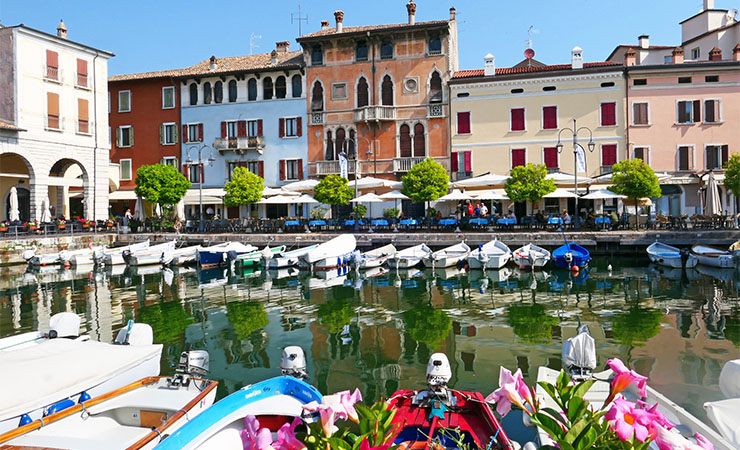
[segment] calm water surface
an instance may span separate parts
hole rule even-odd
[[[567,271],[550,270],[533,274],[511,269],[467,273],[453,269],[360,274],[277,272],[179,269],[107,270],[43,268],[39,271],[26,271],[26,267],[0,267],[0,337],[47,327],[50,315],[62,311],[75,311],[82,317],[83,332],[108,343],[130,318],[153,325],[155,341],[164,344],[162,373],[170,373],[186,343],[211,353],[211,376],[219,381],[219,398],[241,387],[277,375],[282,347],[299,344],[306,352],[311,380],[323,393],[359,387],[367,401],[387,397],[398,389],[423,387],[429,354],[441,350],[451,359],[454,387],[488,393],[497,386],[499,367],[521,368],[528,381],[534,383],[539,365],[560,369],[562,341],[574,335],[579,322],[588,324],[596,341],[600,367],[610,357],[619,357],[650,378],[651,385],[704,420],[703,402],[722,399],[717,380],[724,361],[740,357],[740,329],[739,272],[699,267],[684,274],[628,260],[609,259],[574,279]],[[614,268],[610,274],[604,267],[610,262]]]

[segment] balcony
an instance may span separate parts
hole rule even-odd
[[[392,160],[362,160],[357,163],[359,171],[362,176],[366,176],[370,174],[393,173],[393,167]],[[340,168],[339,161],[319,161],[309,163],[309,175],[314,176],[318,176],[334,174],[340,174]],[[348,160],[347,168],[348,174],[355,174],[355,162],[352,160]]]
[[[254,150],[262,154],[265,145],[262,137],[237,137],[235,138],[216,138],[214,142],[214,148],[221,152],[233,151],[235,152],[242,153],[250,150]]]
[[[407,172],[416,164],[424,161],[428,157],[406,157],[402,158],[393,158],[393,172]],[[441,165],[448,170],[449,168],[449,158],[432,158]]]
[[[48,81],[60,81],[60,75],[58,67],[51,66],[49,65],[45,65],[45,74],[44,79]]]
[[[309,124],[312,125],[322,125],[324,122],[324,113],[322,112],[310,112],[309,115]]]
[[[376,121],[393,120],[396,118],[395,106],[384,106],[376,105],[374,106],[366,106],[355,109],[354,114],[354,121],[357,122]]]
[[[428,106],[428,116],[429,118],[438,117],[444,117],[445,115],[445,109],[443,104],[432,104]]]
[[[600,169],[600,174],[602,175],[612,173],[612,166],[601,166]]]

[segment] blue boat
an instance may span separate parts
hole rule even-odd
[[[554,261],[557,266],[566,269],[570,269],[575,266],[583,268],[590,262],[590,252],[583,247],[573,243],[569,243],[555,249],[552,253],[552,256]]]
[[[196,260],[201,267],[210,267],[226,263],[230,261],[234,261],[238,256],[247,253],[253,252],[258,249],[251,245],[247,245],[236,242],[228,242],[207,247],[203,247],[198,250],[196,256]]]

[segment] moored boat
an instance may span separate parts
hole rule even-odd
[[[226,242],[224,243],[202,248],[198,250],[196,259],[201,267],[214,266],[235,260],[240,255],[253,252],[258,249],[251,245],[246,245],[239,242]]]
[[[285,250],[285,245],[274,247],[267,246],[261,250],[257,250],[239,255],[234,261],[235,267],[242,267],[261,266],[266,261],[268,261]]]
[[[156,264],[161,264],[161,260],[164,254],[166,254],[174,249],[176,242],[177,241],[174,240],[154,245],[142,250],[131,252],[124,252],[123,256],[129,266],[142,266]]]
[[[467,257],[470,252],[470,247],[462,241],[461,243],[441,249],[423,258],[423,262],[426,267],[444,268],[454,266]]]
[[[691,247],[691,253],[696,256],[699,264],[722,268],[733,268],[735,265],[735,261],[731,252],[707,245],[700,244],[696,244]]]
[[[480,245],[467,256],[467,261],[471,269],[499,269],[508,263],[512,255],[510,248],[500,240],[495,239],[485,244]]]
[[[60,264],[60,256],[59,252],[44,254],[37,254],[37,250],[35,246],[34,248],[23,251],[21,255],[24,260],[29,264],[35,266],[43,266],[55,264]]]
[[[59,252],[59,262],[63,264],[67,263],[77,266],[77,265],[81,266],[92,265],[93,261],[92,257],[95,252],[103,249],[103,246],[89,246],[84,248],[73,250],[63,250]]]
[[[95,263],[108,266],[121,265],[125,265],[126,262],[123,256],[124,252],[136,252],[148,249],[150,246],[150,241],[147,239],[146,241],[125,246],[112,248],[105,248],[100,251],[94,253],[93,257]]]
[[[574,267],[583,268],[588,265],[591,258],[590,253],[587,249],[577,244],[571,242],[557,248],[552,253],[552,258],[557,266],[566,269],[571,269]]]
[[[427,257],[432,254],[431,249],[425,244],[421,244],[416,246],[406,248],[396,252],[393,258],[388,259],[388,263],[392,268],[401,269],[405,269],[414,267],[421,263],[425,257]]]
[[[195,263],[197,253],[202,247],[198,245],[194,246],[187,246],[179,248],[175,248],[171,250],[167,250],[162,254],[160,259],[162,264],[167,265],[173,265],[180,266]]]
[[[719,388],[726,398],[722,400],[704,403],[703,407],[706,411],[709,418],[723,437],[740,449],[740,429],[737,425],[737,418],[740,417],[740,359],[726,361],[721,371],[719,377]]]
[[[680,268],[684,267],[688,268],[692,268],[696,266],[698,262],[698,258],[685,249],[681,249],[656,241],[647,247],[648,256],[651,262],[661,265],[673,268]]]
[[[297,266],[300,262],[302,256],[318,247],[318,243],[313,245],[285,252],[278,256],[274,257],[268,261],[268,268],[273,269],[279,269]]]
[[[536,269],[544,267],[550,259],[551,255],[549,251],[532,243],[529,243],[515,250],[512,257],[515,263],[522,269],[527,268]]]
[[[363,253],[356,259],[356,267],[362,270],[363,269],[375,268],[383,265],[386,261],[394,256],[396,252],[396,248],[392,243]]]
[[[350,254],[356,249],[356,237],[352,234],[342,234],[328,241],[318,245],[317,247],[309,251],[302,256],[302,262],[318,270],[328,270],[347,265],[350,259]]]

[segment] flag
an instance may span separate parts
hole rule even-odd
[[[346,179],[348,178],[348,174],[347,159],[343,152],[339,154],[340,172],[340,176]]]
[[[576,152],[577,164],[577,172],[587,172],[585,151],[581,145],[576,143],[575,148]]]

